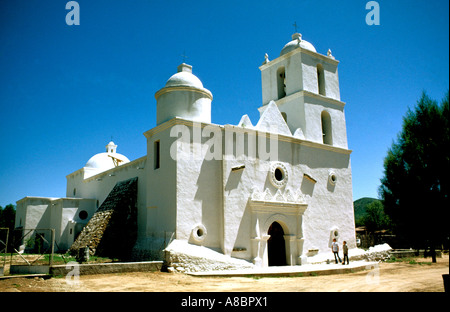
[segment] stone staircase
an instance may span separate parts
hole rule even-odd
[[[137,235],[137,177],[123,181],[117,183],[97,211],[92,217],[69,249],[69,254],[78,255],[81,249],[89,248],[89,254],[122,260],[129,260]]]

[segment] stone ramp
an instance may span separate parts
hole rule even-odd
[[[186,272],[190,275],[200,277],[256,277],[254,276],[263,277],[284,277],[288,276],[293,277],[314,276],[323,275],[341,274],[352,273],[367,270],[378,269],[378,262],[368,261],[355,261],[348,264],[349,265],[335,264],[311,264],[291,266],[275,266],[263,268],[238,269],[234,270],[211,271],[195,272]]]
[[[382,258],[380,255],[388,251],[390,246],[379,246],[368,251],[358,250],[351,250],[350,263],[347,265],[337,264],[331,259],[329,254],[324,254],[311,260],[317,261],[302,265],[284,266],[258,267],[247,261],[242,259],[238,259],[227,256],[206,247],[193,245],[181,240],[173,240],[165,250],[166,256],[165,263],[170,271],[181,272],[194,276],[205,277],[245,277],[258,276],[262,277],[277,276],[309,276],[350,273],[378,268],[378,263]]]
[[[96,255],[126,260],[131,256],[131,251],[136,240],[137,234],[137,177],[123,181],[117,183],[97,211],[92,217],[72,245],[68,251],[72,254],[78,255],[80,249],[88,247],[91,255]]]

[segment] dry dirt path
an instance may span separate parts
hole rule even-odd
[[[430,265],[431,259],[416,258],[417,264],[411,264],[407,262],[381,263],[378,269],[353,273],[321,276],[264,278],[250,277],[196,277],[178,273],[146,272],[80,276],[79,285],[73,285],[67,282],[65,278],[52,278],[47,280],[18,278],[0,280],[0,292],[119,292],[268,292],[444,292],[442,274],[449,274],[449,256],[445,254],[442,258],[438,258],[436,263]]]

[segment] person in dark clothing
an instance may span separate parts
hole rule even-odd
[[[349,264],[348,251],[348,247],[345,240],[344,242],[343,240],[343,260],[342,264],[344,265],[345,263],[346,258],[347,260],[347,265]]]

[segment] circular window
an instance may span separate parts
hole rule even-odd
[[[330,172],[329,175],[329,179],[328,179],[330,184],[335,185],[337,181],[337,177],[335,173],[334,172]]]
[[[85,220],[88,216],[88,215],[87,211],[83,210],[81,211],[80,211],[78,215],[81,220]]]
[[[207,232],[205,225],[199,224],[192,229],[192,235],[193,239],[197,242],[201,242],[206,238]]]
[[[280,163],[276,163],[271,166],[270,176],[270,180],[273,185],[278,188],[280,188],[286,185],[288,176],[286,167],[282,164]]]
[[[282,170],[280,168],[276,168],[274,173],[275,175],[275,179],[278,181],[282,181],[284,178]]]

